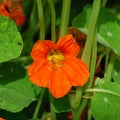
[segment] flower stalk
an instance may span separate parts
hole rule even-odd
[[[106,3],[107,3],[107,0],[102,0],[101,6],[105,7]]]
[[[61,19],[60,30],[59,34],[59,38],[60,38],[66,34],[67,32],[67,30],[69,22],[70,11],[71,5],[71,0],[63,0],[62,10]]]
[[[49,95],[50,105],[51,116],[51,120],[56,120],[56,114],[53,108],[54,99],[50,92],[49,91]]]
[[[56,26],[55,28],[56,22],[56,15],[54,5],[53,0],[48,0],[49,5],[51,13],[51,40],[54,42],[56,42]]]
[[[101,2],[101,0],[94,0],[93,5],[92,11],[89,23],[88,29],[88,33],[85,47],[83,52],[82,59],[87,65],[89,67],[90,71],[90,76],[91,74],[89,81],[86,86],[86,87],[90,88],[91,86],[94,75],[95,69],[96,58],[97,50],[96,38],[97,30],[97,22],[100,8]],[[80,115],[81,116],[83,109],[84,109],[87,102],[87,101],[88,100],[84,99],[81,101],[79,101],[79,105],[80,104],[79,108],[76,108],[76,115],[74,116],[74,109],[73,112],[73,117],[74,117],[76,117],[72,119],[76,120],[79,120]],[[77,96],[78,94],[81,95],[80,91],[77,90],[76,92],[76,96],[75,98],[79,97],[81,96]],[[75,101],[77,101],[76,98]],[[92,61],[91,59],[92,56]],[[95,49],[92,49],[93,48]],[[81,102],[81,105],[80,103]]]
[[[93,6],[90,19],[89,22],[88,28],[88,32],[87,36],[86,43],[83,53],[82,58],[81,59],[86,63],[89,68],[90,66],[90,61],[92,49],[93,41],[94,41],[94,37],[96,33],[96,28],[99,12],[100,8],[101,0],[94,0],[93,5]]]
[[[40,39],[44,40],[45,38],[45,26],[44,19],[43,10],[42,1],[40,0],[36,0],[38,9],[38,13],[40,26]]]
[[[110,58],[110,59],[106,73],[105,78],[106,81],[110,81],[111,79],[113,69],[115,61],[115,57],[116,58],[114,53],[112,51]]]
[[[43,88],[41,90],[40,98],[39,99],[36,107],[33,115],[33,119],[36,119],[38,115],[40,107],[41,107],[42,101],[46,90],[47,89]]]

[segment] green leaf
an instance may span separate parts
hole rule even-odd
[[[55,112],[59,113],[62,112],[70,111],[70,106],[68,96],[65,96],[65,97],[57,99],[54,98],[53,109],[54,107]]]
[[[91,5],[86,5],[83,9],[83,11],[74,18],[72,22],[72,26],[79,28],[87,28],[88,27],[88,23],[90,18],[92,7]],[[98,21],[98,25],[103,24],[107,24],[105,23],[111,22],[112,23],[117,22],[117,19],[115,14],[111,12],[108,8],[101,7],[100,10]]]
[[[104,39],[109,43],[110,47],[114,53],[117,53],[115,54],[120,55],[120,27],[118,23],[108,23],[104,24],[101,24],[99,29],[99,33],[103,38]]]
[[[72,26],[79,28],[79,27],[86,28],[87,28],[89,19],[91,14],[91,5],[88,5],[84,7],[82,12],[75,17],[72,22]]]
[[[118,59],[116,59],[114,67],[112,76],[114,81],[115,81],[115,82],[120,84],[120,60]]]
[[[120,97],[113,95],[112,92],[114,92],[120,95],[120,85],[116,83],[110,82],[106,82],[102,84],[102,86],[101,84],[99,88],[104,89],[106,89],[112,91],[111,94],[100,92],[95,92],[93,97],[91,101],[91,110],[93,117],[97,120],[120,120],[120,106],[119,101],[120,103]]]
[[[117,21],[117,19],[114,13],[113,13],[109,10],[105,8],[102,8],[101,7],[99,16],[98,21],[98,30],[97,41],[103,45],[109,48],[116,54],[120,56],[120,26]],[[89,5],[90,6],[85,6],[85,8],[84,8],[82,13],[77,16],[73,21],[73,26],[78,27],[80,28],[78,29],[87,34],[87,27],[91,11],[91,6]]]
[[[109,45],[109,41],[108,43],[98,32],[96,38],[98,40],[96,41],[103,45],[109,48],[111,48],[110,43]],[[84,28],[80,28],[77,30],[79,30],[84,33],[87,34],[88,30],[89,29]]]
[[[23,47],[23,44],[21,36],[18,30],[17,29],[16,25],[14,21],[6,17],[0,16],[0,63],[3,62],[19,57],[20,54]]]
[[[0,65],[0,109],[9,110],[7,111],[13,112],[17,112],[23,109],[23,108],[28,106],[35,98],[34,92],[30,82],[29,83],[28,77],[25,70],[19,65],[17,65],[13,63],[5,63]]]
[[[41,87],[37,86],[34,84],[32,84],[32,87],[34,91],[34,93],[37,99],[39,97],[41,93],[41,89],[43,89]]]
[[[97,36],[97,41],[103,45],[109,48],[116,54],[119,56],[120,56],[120,27],[118,23],[107,23],[105,24],[101,24],[99,28],[99,30]],[[87,34],[87,29],[83,28],[79,28],[79,30],[86,34]]]

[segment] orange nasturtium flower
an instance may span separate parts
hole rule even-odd
[[[53,96],[56,98],[58,98],[62,97],[68,93],[72,86],[83,86],[88,81],[89,73],[89,72],[85,63],[79,59],[77,58],[76,58],[79,52],[79,46],[72,35],[67,35],[58,40],[58,41],[56,44],[52,42],[49,40],[38,40],[35,45],[34,45],[32,50],[31,55],[33,59],[33,62],[28,69],[28,73],[30,77],[30,81],[35,84],[39,86],[48,88]]]
[[[23,9],[21,4],[21,0],[13,0],[15,1],[11,0],[2,0],[4,1],[0,2],[0,15],[6,16],[12,19],[16,22],[17,25],[23,25],[23,24],[25,21],[25,15],[23,13]]]
[[[0,118],[0,120],[4,120],[6,119]]]

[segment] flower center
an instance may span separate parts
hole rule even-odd
[[[62,63],[64,59],[65,61],[65,56],[62,54],[60,50],[53,50],[53,49],[49,51],[47,58],[50,63],[52,63],[52,68],[53,68],[57,66],[58,67],[62,66],[63,64]]]

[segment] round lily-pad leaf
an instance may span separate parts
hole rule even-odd
[[[24,107],[26,107],[35,99],[35,95],[31,84],[25,70],[22,66],[12,63],[2,63],[0,66],[0,109],[2,109],[12,112],[17,112],[21,111]]]
[[[109,90],[109,93],[103,92],[95,92],[93,97],[91,101],[91,110],[92,114],[95,119],[96,120],[120,120],[120,85],[116,83],[110,82],[106,82],[102,84],[102,86],[101,84],[99,88],[104,90]],[[110,95],[110,91],[112,91],[111,93]]]
[[[0,16],[0,63],[13,59],[19,57],[20,54],[23,47],[23,42],[20,34],[14,21],[8,18],[9,17]]]
[[[108,23],[104,24],[101,24],[99,29],[99,33],[102,37],[103,39],[109,43],[109,45],[113,52],[114,52],[118,55],[120,55],[120,27],[118,23]]]

